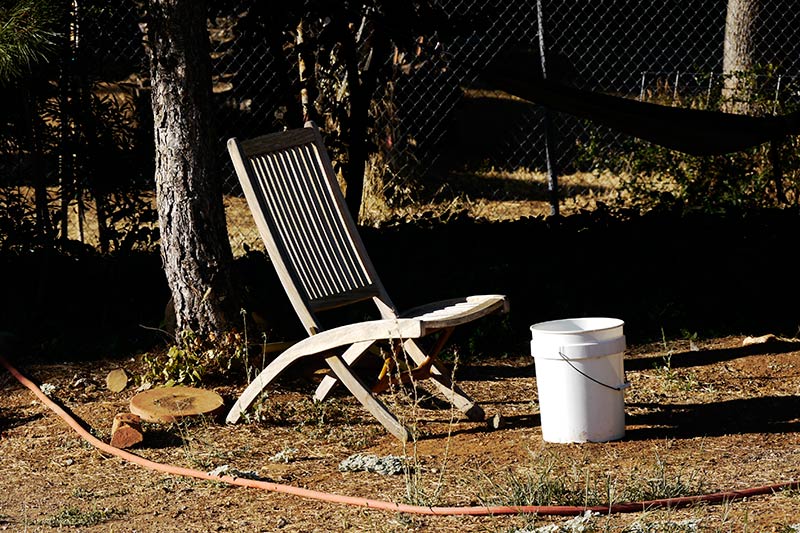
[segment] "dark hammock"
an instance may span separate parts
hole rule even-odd
[[[779,141],[788,135],[800,133],[800,112],[779,116],[754,117],[720,112],[671,107],[593,92],[543,80],[530,81],[517,79],[494,73],[491,77],[492,85],[513,95],[551,109],[594,121],[617,130],[671,149],[695,155],[713,155],[739,151],[771,141]]]

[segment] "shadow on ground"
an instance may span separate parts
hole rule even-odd
[[[750,356],[773,354],[788,353],[800,351],[800,342],[790,342],[776,341],[732,348],[706,349],[695,351],[674,352],[670,356],[670,366],[674,368],[682,368],[703,366]],[[645,370],[664,365],[664,356],[650,356],[626,359],[625,364],[626,370]]]
[[[767,210],[717,215],[654,213],[643,216],[608,213],[602,210],[559,219],[530,218],[511,222],[483,222],[464,218],[446,221],[423,219],[383,229],[363,228],[362,235],[383,282],[400,310],[438,299],[481,293],[506,293],[512,310],[506,318],[491,317],[456,331],[453,341],[464,358],[529,352],[530,325],[540,321],[582,316],[610,316],[623,319],[629,344],[679,336],[688,331],[706,337],[733,334],[794,336],[800,323],[796,308],[800,294],[789,246],[800,232],[798,210]],[[0,333],[13,337],[20,350],[33,356],[61,359],[124,356],[165,339],[151,329],[159,327],[169,295],[157,252],[119,257],[31,252],[1,256],[3,297],[0,307]],[[263,315],[273,337],[294,339],[303,334],[269,263],[261,254],[253,253],[237,260],[235,273],[250,297],[242,306]],[[673,364],[688,364],[695,356],[675,354]],[[726,352],[711,357],[730,357]]]
[[[769,397],[744,398],[705,404],[630,404],[629,407],[642,408],[650,410],[645,414],[627,416],[626,421],[627,426],[650,426],[643,428],[632,428],[626,431],[626,439],[635,440],[674,438],[688,438],[734,434],[767,433],[787,433],[800,431],[800,398],[793,396],[767,396]]]

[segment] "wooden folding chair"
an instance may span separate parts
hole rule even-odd
[[[443,396],[470,419],[484,420],[484,410],[451,381],[446,370],[436,358],[454,328],[494,312],[507,312],[507,300],[503,295],[478,295],[432,303],[401,314],[396,311],[375,270],[349,213],[318,129],[310,121],[306,127],[267,135],[240,142],[235,138],[228,140],[228,149],[251,211],[272,263],[295,310],[309,336],[290,347],[275,359],[250,383],[227,415],[227,422],[234,424],[268,385],[291,365],[307,358],[323,360],[333,373],[322,380],[315,394],[315,400],[323,400],[336,382],[341,382],[391,434],[405,441],[410,433],[375,395],[397,381],[430,380]],[[408,355],[416,367],[399,375],[388,357],[377,383],[371,390],[352,370],[352,365],[378,341],[388,341]],[[317,316],[318,312],[369,300],[374,301],[379,318],[323,330]],[[427,354],[420,348],[417,339],[438,333],[434,347]]]

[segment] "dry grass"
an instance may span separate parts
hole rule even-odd
[[[478,505],[482,502],[507,503],[537,487],[550,491],[543,497],[600,498],[610,493],[619,498],[652,491],[740,489],[798,478],[796,396],[800,382],[796,364],[798,344],[778,343],[742,348],[742,337],[696,340],[696,352],[687,340],[630,347],[625,362],[632,388],[626,393],[627,437],[615,443],[553,444],[542,441],[537,408],[536,384],[529,355],[462,366],[459,382],[486,407],[488,414],[502,413],[506,425],[493,431],[483,424],[451,419],[449,409],[429,400],[411,407],[404,398],[384,397],[393,409],[419,426],[423,438],[405,448],[385,432],[349,395],[341,394],[323,409],[308,400],[313,383],[285,380],[270,390],[257,408],[262,422],[225,426],[206,420],[169,425],[145,425],[146,441],[135,452],[151,459],[208,471],[223,464],[277,482],[342,494],[404,502],[410,494],[434,496],[436,504]],[[393,531],[510,532],[525,527],[567,523],[569,519],[550,516],[468,517],[419,517],[394,515],[158,474],[102,456],[84,444],[12,380],[3,381],[0,408],[0,462],[9,491],[0,491],[0,525],[16,530],[53,531],[80,523],[86,531]],[[725,532],[778,531],[800,521],[796,490],[724,504],[593,517],[585,531],[677,531]],[[120,365],[136,376],[141,372],[141,359],[126,361],[101,361],[29,366],[24,368],[39,381],[54,384],[56,397],[107,440],[114,413],[126,410],[133,388],[115,394],[102,387],[108,371]],[[387,476],[364,472],[339,472],[338,464],[354,452],[384,456],[409,456],[417,474],[413,477]],[[240,392],[239,385],[214,388],[229,400]],[[287,462],[273,460],[281,451],[294,450]],[[664,371],[665,356],[671,352],[672,375]]]
[[[546,173],[520,169],[512,171],[489,170],[452,172],[447,177],[444,184],[438,187],[435,193],[422,198],[414,198],[413,193],[403,202],[391,206],[380,198],[371,197],[366,199],[361,215],[361,223],[378,227],[390,221],[413,220],[422,213],[445,220],[456,215],[465,215],[472,218],[496,221],[512,221],[527,217],[543,217],[551,214],[550,198]],[[620,187],[623,177],[607,172],[600,173],[580,172],[559,176],[559,210],[562,215],[569,215],[585,210],[593,210],[601,203],[611,204],[621,200]]]
[[[522,169],[508,172],[491,169],[484,171],[453,173],[446,186],[441,186],[436,193],[413,202],[408,201],[392,207],[376,196],[366,197],[359,223],[378,227],[390,222],[412,221],[423,213],[435,218],[446,220],[455,215],[497,221],[511,221],[526,217],[541,217],[550,215],[550,207],[546,174]],[[582,172],[559,177],[560,197],[560,213],[564,215],[595,209],[599,203],[612,203],[619,200],[619,187],[622,177],[606,172],[597,174]],[[242,255],[247,248],[261,250],[263,246],[245,199],[239,196],[225,195],[223,199],[230,243],[235,256]],[[68,206],[68,238],[97,248],[99,241],[96,211],[91,198],[87,194],[80,205],[75,200]],[[19,192],[32,208],[34,193],[32,187],[18,187]],[[58,189],[53,187],[47,190],[54,209],[59,198]],[[155,209],[155,192],[151,191],[145,197]],[[117,222],[117,227],[122,228],[122,222]]]

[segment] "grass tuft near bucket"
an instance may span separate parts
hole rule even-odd
[[[625,433],[624,406],[624,389],[628,386],[624,373],[623,355],[626,346],[623,331],[624,321],[615,318],[590,317],[557,320],[532,324],[531,352],[534,359],[543,439],[548,442],[566,443],[577,442],[602,442],[622,439]]]

